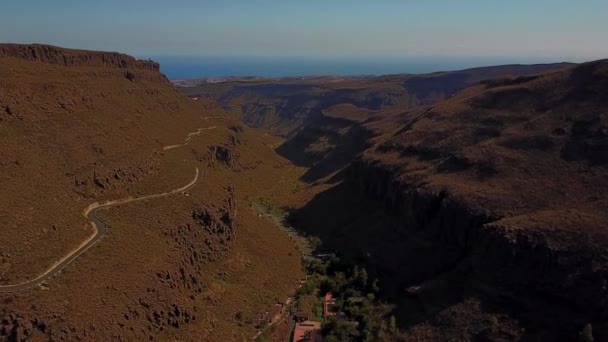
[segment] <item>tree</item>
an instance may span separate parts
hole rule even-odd
[[[338,338],[334,335],[329,335],[325,337],[324,341],[327,342],[340,342],[340,340],[338,340]]]
[[[356,265],[355,265],[352,272],[352,278],[356,281],[358,281],[360,275],[358,266]]]
[[[323,314],[323,305],[322,303],[318,303],[314,305],[313,309],[313,313],[314,317],[318,320],[322,320],[324,315]]]
[[[372,284],[372,292],[377,294],[380,290],[378,282],[379,284],[379,282],[377,278],[375,279],[374,280]]]
[[[321,288],[321,293],[325,293],[329,292],[336,293],[334,294],[341,293],[345,289],[348,284],[348,280],[343,272],[336,272],[334,275],[329,277],[323,281]]]
[[[314,251],[316,251],[322,244],[322,242],[320,238],[316,236],[309,236],[308,239],[309,245],[310,243],[310,248]]]
[[[300,287],[297,289],[296,294],[299,296],[305,295],[309,295],[314,293],[318,286],[318,282],[316,278],[312,277],[312,278],[307,279],[305,283]]]
[[[358,278],[358,282],[362,289],[366,288],[368,280],[368,276],[367,272],[365,268],[363,268],[359,273]]]
[[[345,321],[339,320],[334,317],[331,317],[323,324],[322,331],[325,337],[325,341],[349,341],[351,336],[355,335],[357,332],[355,327],[351,324]]]
[[[592,325],[590,323],[588,324],[587,324],[579,334],[579,341],[582,342],[593,342],[594,340],[592,329]]]
[[[308,270],[310,274],[315,274],[326,275],[327,271],[327,265],[317,260],[313,260],[309,263],[308,268]]]
[[[394,335],[395,334],[396,334],[397,329],[397,325],[395,316],[393,315],[391,315],[389,319],[389,332]]]
[[[363,331],[362,336],[364,338],[362,338],[364,342],[370,342],[374,341],[374,336],[372,331],[371,331],[367,328],[366,327]]]

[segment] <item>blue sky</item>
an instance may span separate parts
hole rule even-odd
[[[462,56],[509,56],[599,58],[608,57],[608,44],[604,41],[608,28],[608,1],[604,0],[500,0],[411,0],[232,0],[205,1],[117,0],[2,0],[0,7],[0,41],[24,43],[38,42],[77,48],[120,51],[140,56],[225,56]]]

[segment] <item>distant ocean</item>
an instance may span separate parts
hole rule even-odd
[[[437,57],[341,58],[267,57],[165,57],[151,57],[161,64],[161,71],[171,79],[186,79],[212,77],[245,76],[279,77],[323,75],[376,75],[406,73],[426,73],[438,71],[445,71],[505,64],[520,64],[551,63],[567,61],[577,61],[557,58],[523,57]]]

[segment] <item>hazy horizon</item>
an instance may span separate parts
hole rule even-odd
[[[501,2],[480,0],[430,2],[400,1],[371,2],[360,0],[313,1],[303,2],[262,0],[258,1],[202,1],[186,0],[174,4],[157,0],[109,1],[71,0],[53,2],[38,0],[24,1],[6,0],[0,13],[0,42],[49,44],[74,48],[117,51],[139,56],[295,56],[320,57],[345,56],[422,57],[426,56],[445,57],[551,57],[564,56],[581,59],[596,59],[608,56],[608,45],[602,44],[608,25],[604,14],[608,12],[608,2],[596,0],[577,2],[562,0],[546,0]]]
[[[564,59],[560,58],[498,57],[407,57],[310,57],[228,56],[220,57],[214,56],[153,56],[152,59],[160,63],[161,71],[173,80],[182,79],[225,77],[242,77],[249,76],[275,78],[284,77],[315,76],[351,76],[401,74],[416,74],[467,69],[471,68],[511,64],[543,64],[567,62],[586,62],[586,59],[578,58]]]
[[[563,0],[512,1],[508,3],[480,0],[430,2],[396,1],[371,2],[360,0],[313,1],[302,2],[262,0],[206,1],[183,0],[178,3],[169,3],[158,0],[109,1],[73,0],[54,2],[38,0],[22,1],[6,0],[0,13],[0,42],[48,44],[70,48],[121,52],[144,59],[151,58],[161,63],[161,69],[170,79],[187,78],[241,76],[257,76],[274,77],[322,75],[375,75],[401,73],[424,73],[505,64],[527,64],[588,61],[608,57],[608,46],[602,43],[608,27],[604,14],[608,12],[608,2],[595,0],[579,3]]]

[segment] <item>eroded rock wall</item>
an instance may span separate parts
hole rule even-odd
[[[466,279],[465,292],[508,303],[521,325],[538,329],[538,325],[553,324],[553,330],[573,334],[587,323],[593,323],[595,337],[606,337],[606,287],[608,276],[605,253],[600,240],[590,233],[566,231],[546,232],[514,228],[502,222],[504,218],[471,206],[465,200],[456,198],[447,190],[436,191],[401,177],[391,168],[379,163],[361,160],[354,163],[347,171],[346,181],[366,198],[378,203],[397,225],[394,234],[387,235],[385,253],[393,253],[393,263],[383,262],[379,269],[390,274],[391,279],[402,289],[401,296],[406,296],[407,288],[413,286],[420,291],[425,291],[425,287],[458,292],[461,284],[437,285],[444,278],[454,279],[454,274],[459,274],[458,279]],[[548,311],[557,312],[551,323],[546,323]],[[388,260],[392,257],[381,255],[377,260]],[[396,238],[399,249],[392,249]],[[382,253],[382,249],[375,249],[375,253]]]

